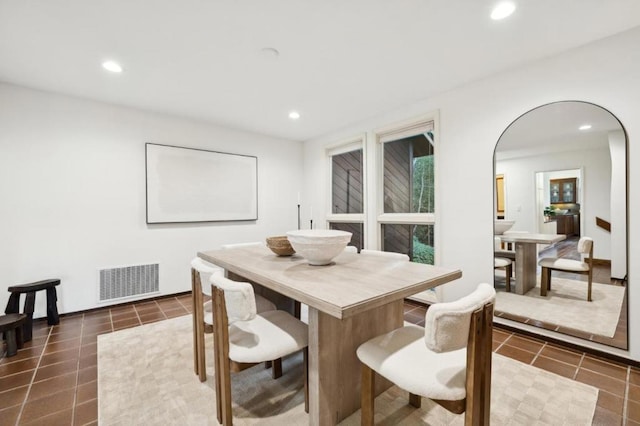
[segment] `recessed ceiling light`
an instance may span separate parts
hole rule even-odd
[[[269,58],[273,59],[277,58],[280,54],[280,53],[276,48],[270,47],[266,47],[261,49],[261,54],[266,57]]]
[[[581,126],[580,125],[579,130],[585,131],[583,130],[588,130],[592,128],[592,125],[588,124],[585,124]]]
[[[293,120],[296,120],[300,118],[300,116],[299,112],[295,111],[291,111],[289,114],[289,118]]]
[[[491,19],[496,20],[500,20],[505,18],[509,16],[514,12],[516,7],[515,4],[509,1],[505,1],[500,3],[496,5],[492,11],[491,15]]]
[[[118,73],[122,73],[123,69],[121,65],[114,61],[106,61],[102,63],[103,68],[111,72]]]

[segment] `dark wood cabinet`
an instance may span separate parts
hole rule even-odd
[[[577,178],[566,178],[564,179],[554,179],[550,180],[550,204],[576,203]]]
[[[568,236],[574,236],[572,235],[580,236],[580,227],[579,214],[570,215],[556,215],[555,220],[557,224],[557,234],[564,234]]]

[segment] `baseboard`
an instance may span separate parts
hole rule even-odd
[[[180,292],[172,294],[168,294],[157,296],[126,301],[126,302],[92,308],[84,310],[69,312],[61,313],[59,314],[60,318],[67,316],[71,316],[93,312],[108,309],[139,303],[144,301],[146,302],[154,300],[159,300],[189,294],[191,293],[190,289],[189,291]],[[34,318],[34,322],[41,320],[46,320],[46,316],[42,317]]]
[[[611,260],[609,259],[601,259],[593,258],[592,263],[594,264],[592,265],[602,266],[606,266],[611,267]]]

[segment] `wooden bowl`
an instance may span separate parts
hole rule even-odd
[[[287,236],[275,236],[266,238],[266,244],[268,248],[278,256],[289,256],[295,253],[295,251],[291,245],[289,241]]]

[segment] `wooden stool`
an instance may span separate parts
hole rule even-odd
[[[19,313],[20,294],[26,293],[23,313],[27,316],[26,321],[23,326],[23,337],[25,342],[32,340],[32,326],[36,292],[42,290],[46,290],[47,294],[47,321],[48,325],[54,325],[59,324],[59,317],[57,307],[57,295],[55,287],[60,284],[60,279],[49,279],[28,284],[18,285],[9,287],[8,290],[11,294],[5,312],[6,314]]]
[[[24,343],[23,336],[23,326],[27,318],[25,314],[12,313],[7,315],[0,315],[0,332],[4,332],[5,339],[7,343],[7,358],[16,355],[17,349],[21,349]]]

